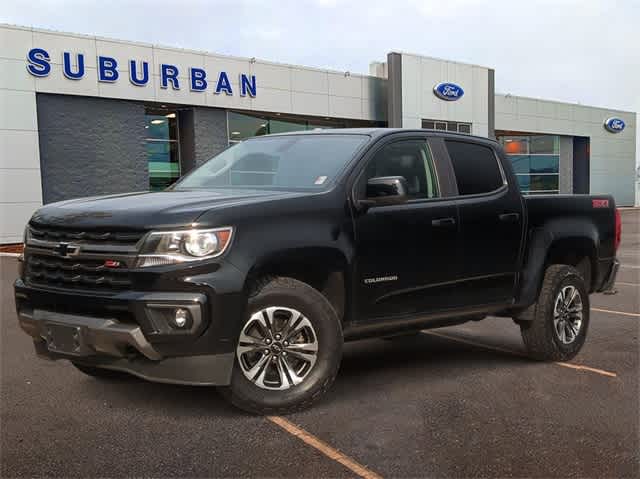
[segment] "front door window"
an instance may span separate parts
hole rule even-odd
[[[409,199],[423,199],[434,198],[439,195],[437,180],[430,150],[425,140],[402,140],[387,145],[377,152],[367,166],[364,175],[363,182],[375,177],[396,176],[404,177],[407,183]]]

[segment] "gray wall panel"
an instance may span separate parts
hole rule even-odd
[[[495,138],[495,70],[489,68],[488,73],[488,130],[487,134],[489,138]]]
[[[567,136],[560,136],[560,150],[559,173],[560,174],[559,181],[560,194],[569,194],[573,193],[573,137]]]
[[[195,166],[195,161],[194,112],[192,108],[179,110],[178,113],[179,139],[180,144],[181,174],[184,175],[191,171]]]
[[[218,153],[224,150],[228,145],[227,116],[226,110],[213,108],[201,107],[194,107],[193,127],[194,129],[194,139],[195,165],[199,166]]]
[[[403,127],[402,94],[402,55],[398,53],[388,53],[387,58],[388,81],[387,84],[387,120],[389,128],[399,128]]]
[[[145,147],[144,108],[143,103],[128,101],[64,95],[37,94],[37,102],[40,156],[42,178],[43,202],[47,203],[79,197],[145,190],[149,188],[148,164]]]

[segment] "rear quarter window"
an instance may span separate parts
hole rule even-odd
[[[458,188],[459,194],[464,196],[477,194],[488,193],[496,190],[504,185],[504,179],[496,156],[493,150],[489,147],[482,145],[459,141],[451,140],[445,140],[446,147],[452,162]]]

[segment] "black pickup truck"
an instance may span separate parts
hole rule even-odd
[[[481,319],[489,314],[514,319],[532,359],[560,361],[572,359],[583,346],[589,324],[589,294],[612,287],[618,268],[616,253],[621,234],[620,219],[611,196],[522,196],[510,163],[499,144],[490,139],[427,130],[351,129],[273,135],[251,139],[226,149],[164,192],[147,192],[71,200],[44,206],[35,213],[26,229],[24,260],[14,289],[20,327],[33,337],[37,354],[52,359],[67,359],[83,373],[102,378],[122,371],[157,382],[218,386],[236,406],[255,413],[284,414],[310,405],[330,387],[338,372],[344,340],[399,335]]]

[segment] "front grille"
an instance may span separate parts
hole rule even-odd
[[[129,270],[138,252],[138,244],[146,232],[134,231],[113,231],[76,229],[30,223],[25,251],[24,278],[27,283],[33,286],[77,291],[88,290],[106,294],[112,294],[131,288],[131,279]]]
[[[89,290],[108,293],[129,289],[131,285],[129,270],[124,263],[117,267],[105,267],[105,260],[95,259],[84,259],[76,257],[66,258],[59,258],[52,256],[27,253],[25,257],[25,267],[24,272],[26,282],[31,285],[44,287],[80,290]]]
[[[142,238],[145,232],[124,232],[102,231],[88,231],[64,228],[50,227],[51,226],[30,225],[29,229],[31,238],[42,241],[57,242],[76,242],[85,241],[94,244],[112,244],[122,246],[128,245],[133,246]]]

